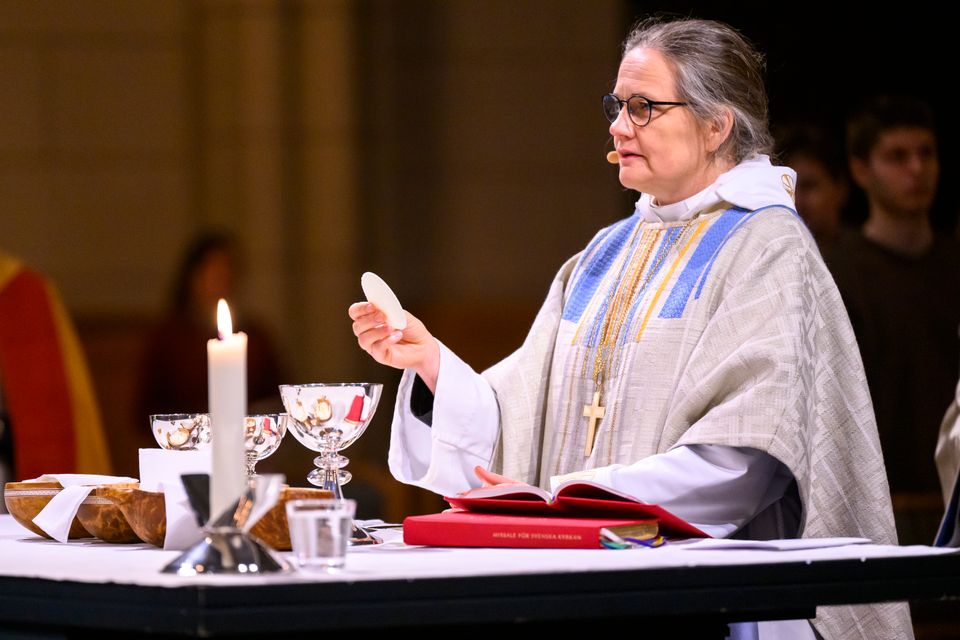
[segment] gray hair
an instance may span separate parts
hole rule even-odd
[[[637,23],[624,42],[624,56],[636,48],[646,48],[659,51],[674,69],[678,100],[688,102],[693,114],[703,123],[717,122],[725,109],[729,109],[733,117],[733,125],[729,135],[716,152],[718,156],[727,157],[738,163],[754,155],[771,152],[774,146],[768,123],[768,101],[762,75],[764,59],[743,36],[727,25],[716,21],[693,19],[666,21],[660,18],[648,18]]]

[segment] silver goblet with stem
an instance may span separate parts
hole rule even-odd
[[[208,449],[211,445],[211,431],[209,413],[182,413],[180,414],[155,414],[150,416],[151,430],[159,445],[164,449],[182,451],[192,451]],[[270,456],[276,451],[287,431],[288,416],[284,414],[255,414],[244,417],[247,478],[255,477],[255,466],[257,462]]]
[[[255,466],[257,462],[270,456],[278,449],[287,430],[288,414],[256,414],[245,417],[245,424],[246,472],[248,479],[255,477]]]
[[[154,414],[149,417],[152,432],[157,442],[163,449],[181,451],[190,451],[206,449],[211,445],[211,432],[209,415],[205,413],[177,413],[175,414]]]
[[[362,435],[374,414],[382,391],[382,383],[315,383],[296,385],[280,385],[281,398],[289,418],[288,427],[296,439],[307,448],[320,453],[314,460],[316,467],[306,477],[312,485],[331,491],[335,499],[343,499],[341,485],[346,484],[353,477],[344,468],[350,460],[339,454]],[[351,545],[374,544],[382,542],[355,524]]]

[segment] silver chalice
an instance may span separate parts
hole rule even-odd
[[[346,457],[339,454],[362,435],[374,414],[382,391],[382,383],[336,383],[328,384],[317,383],[297,385],[280,385],[281,398],[290,420],[288,426],[295,438],[306,447],[321,454],[314,459],[315,468],[306,477],[312,485],[331,491],[336,499],[343,499],[341,486],[351,480],[351,474],[343,468],[350,462]],[[354,524],[354,535],[350,544],[374,544],[382,542]]]
[[[272,455],[278,448],[287,431],[288,414],[258,414],[246,416],[245,423],[246,472],[248,478],[255,477],[255,463]]]
[[[151,430],[158,444],[164,449],[183,451],[205,450],[211,446],[211,428],[209,414],[203,413],[182,413],[178,414],[155,414],[150,416]],[[255,466],[257,462],[270,456],[276,451],[287,431],[288,416],[284,414],[257,414],[245,416],[245,431],[246,469],[248,479],[255,476]]]
[[[211,431],[209,414],[203,413],[178,413],[176,414],[154,414],[150,416],[151,431],[161,448],[171,450],[185,451],[200,450],[208,448],[211,442]]]

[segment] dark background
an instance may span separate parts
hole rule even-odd
[[[723,21],[740,30],[767,58],[767,85],[770,101],[771,124],[775,127],[797,121],[813,121],[843,140],[845,120],[858,102],[871,95],[889,93],[908,95],[924,100],[933,108],[937,123],[941,165],[941,183],[933,215],[934,226],[940,231],[953,232],[957,217],[957,162],[950,150],[957,133],[954,65],[956,58],[952,45],[958,39],[955,26],[944,6],[926,2],[913,2],[882,4],[810,3],[655,3],[630,1],[630,14],[636,18],[653,12]],[[847,221],[854,224],[866,218],[865,203],[859,192],[854,194]]]

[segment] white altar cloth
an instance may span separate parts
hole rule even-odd
[[[331,575],[302,571],[282,575],[260,576],[226,576],[210,575],[190,577],[163,574],[159,571],[180,553],[161,550],[145,544],[123,545],[109,544],[94,540],[77,540],[64,544],[40,538],[20,526],[8,515],[0,516],[0,576],[35,578],[59,581],[130,584],[175,588],[202,585],[236,586],[274,583],[332,581],[348,583],[377,580],[409,580],[435,578],[628,570],[647,568],[694,567],[803,562],[809,563],[822,560],[928,556],[952,553],[958,550],[918,546],[903,547],[866,544],[857,544],[814,549],[774,551],[753,549],[698,550],[683,544],[669,544],[663,547],[620,550],[501,549],[418,547],[403,545],[398,530],[382,530],[377,533],[387,541],[384,545],[350,548],[346,568],[342,573]],[[292,561],[291,554],[283,555]]]

